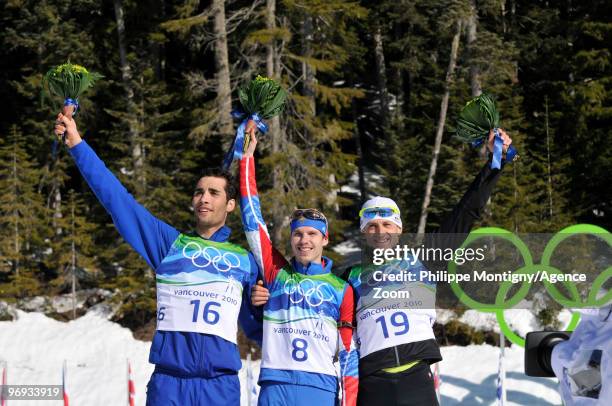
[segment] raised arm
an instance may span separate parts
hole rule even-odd
[[[70,147],[70,152],[79,170],[100,202],[111,216],[115,225],[122,236],[145,260],[152,269],[156,269],[179,234],[177,230],[155,217],[147,210],[139,204],[105,165],[87,143],[81,139],[74,120],[60,114],[57,119],[61,124],[56,126],[56,132],[66,132],[66,144]]]
[[[445,248],[456,249],[461,245],[471,230],[475,221],[479,219],[484,208],[485,207],[494,187],[501,176],[501,169],[491,169],[490,162],[487,161],[459,202],[453,209],[451,213],[444,218],[438,230],[432,234],[428,234],[425,243],[426,247]],[[511,138],[501,129],[502,137],[504,144],[504,152],[512,142]],[[488,144],[492,144],[493,137],[491,136]]]
[[[358,366],[359,356],[357,351],[353,334],[355,322],[354,317],[355,313],[354,302],[354,294],[351,285],[347,283],[340,309],[339,335],[341,339],[339,355],[339,361],[342,380],[343,395],[342,406],[352,406],[356,405],[358,389]]]
[[[286,260],[272,245],[267,228],[262,216],[260,203],[257,191],[254,160],[253,153],[257,142],[255,137],[251,134],[251,143],[240,162],[240,182],[241,200],[240,198],[242,220],[243,226],[250,249],[264,274],[264,280],[268,286],[276,277],[280,269],[287,264]]]

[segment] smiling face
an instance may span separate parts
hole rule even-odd
[[[394,248],[399,242],[399,237],[402,231],[402,229],[390,220],[382,219],[376,219],[369,221],[362,232],[365,234],[367,244],[371,247],[376,248]]]
[[[235,209],[235,199],[228,199],[226,188],[227,183],[226,178],[210,176],[205,176],[199,180],[194,191],[192,199],[192,206],[194,210],[196,222],[196,227],[199,233],[203,232],[210,229],[218,229],[224,225],[228,214]]]
[[[324,237],[320,231],[310,226],[305,226],[294,229],[291,235],[291,246],[293,254],[296,260],[306,267],[310,262],[320,263],[322,255],[323,249],[329,242],[327,237]]]

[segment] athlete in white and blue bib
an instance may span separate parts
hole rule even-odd
[[[231,231],[225,224],[226,217],[234,209],[236,191],[229,174],[219,171],[212,171],[198,180],[192,201],[196,219],[196,230],[192,233],[182,233],[155,217],[134,199],[80,136],[73,120],[60,114],[56,126],[56,134],[66,133],[66,142],[79,170],[99,200],[111,216],[120,234],[145,260],[156,273],[157,289],[157,327],[148,360],[156,366],[147,388],[147,405],[222,405],[240,405],[240,386],[237,374],[242,365],[236,343],[238,318],[248,337],[261,341],[261,323],[256,321],[251,312],[250,292],[258,277],[258,267],[251,252],[227,241]]]
[[[322,213],[314,209],[296,210],[291,220],[291,244],[294,257],[289,262],[273,247],[261,213],[255,177],[255,167],[252,155],[256,144],[255,136],[251,134],[251,145],[240,163],[241,208],[245,230],[250,247],[264,272],[264,280],[270,292],[270,297],[264,308],[262,359],[259,380],[261,387],[258,405],[309,406],[334,406],[338,401],[339,388],[342,388],[342,405],[355,405],[358,383],[358,356],[352,344],[354,308],[354,295],[350,285],[331,273],[332,261],[322,255],[323,246],[328,243],[328,224]],[[339,362],[340,375],[336,371],[335,360]]]

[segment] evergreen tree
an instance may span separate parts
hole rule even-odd
[[[340,0],[336,1],[309,1],[299,4],[287,0],[277,12],[283,15],[283,23],[276,33],[280,37],[292,27],[300,27],[298,35],[294,35],[279,51],[280,65],[284,68],[280,75],[282,82],[291,90],[288,106],[281,118],[282,140],[277,152],[269,155],[260,161],[263,166],[262,201],[275,202],[275,205],[262,205],[268,218],[279,218],[268,214],[275,210],[285,215],[283,223],[272,225],[274,232],[281,228],[281,241],[287,241],[287,216],[297,207],[317,207],[323,210],[330,220],[332,240],[339,237],[347,223],[340,218],[339,206],[346,203],[337,194],[340,185],[355,169],[353,155],[342,151],[343,142],[352,137],[352,122],[344,120],[342,114],[350,110],[352,99],[364,95],[360,90],[344,86],[346,82],[341,70],[362,53],[356,33],[351,27],[351,23],[365,17],[367,11],[354,2]],[[268,189],[268,174],[277,172],[277,187]],[[261,32],[254,34],[256,39]]]
[[[74,191],[69,190],[60,227],[65,231],[58,238],[54,238],[50,243],[51,253],[45,261],[48,268],[54,270],[55,276],[51,281],[51,286],[56,288],[58,292],[63,292],[68,289],[72,289],[74,285],[78,287],[81,280],[87,281],[92,279],[97,270],[96,247],[93,240],[93,235],[96,225],[90,222],[87,217],[87,209],[83,201]]]
[[[171,92],[162,77],[165,73],[162,68],[165,56],[158,49],[165,40],[159,24],[163,21],[162,4],[157,3],[146,12],[152,18],[145,23],[138,23],[135,17],[143,11],[137,4],[115,1],[114,6],[114,15],[117,26],[117,47],[107,43],[109,53],[113,54],[111,67],[116,67],[121,73],[121,85],[108,90],[123,92],[123,97],[116,100],[105,110],[111,124],[101,131],[110,150],[99,152],[103,159],[140,204],[157,216],[180,229],[190,227],[187,192],[193,187],[192,177],[185,154],[190,146],[183,135],[184,131],[175,129],[177,120],[181,119],[181,109],[173,103],[179,96]],[[127,325],[135,326],[143,324],[150,320],[155,311],[155,297],[153,272],[139,255],[120,238],[114,228],[109,227],[98,232],[96,244],[104,243],[106,248],[99,253],[100,264],[106,275],[105,287],[119,290],[120,294],[113,299],[120,303],[117,319]]]
[[[13,126],[7,138],[0,148],[0,227],[2,235],[0,244],[2,279],[2,285],[0,295],[21,297],[36,294],[40,286],[35,268],[31,266],[32,258],[36,257],[41,255],[40,227],[44,208],[41,197],[36,191],[40,176],[40,169],[36,168],[24,147],[25,140],[17,127]]]

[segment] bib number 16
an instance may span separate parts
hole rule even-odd
[[[205,323],[212,325],[216,324],[220,318],[220,314],[216,309],[220,308],[222,304],[212,301],[208,301],[203,307],[202,318]],[[189,303],[194,306],[193,311],[192,322],[197,322],[198,318],[199,311],[200,305],[200,300],[193,300]]]

